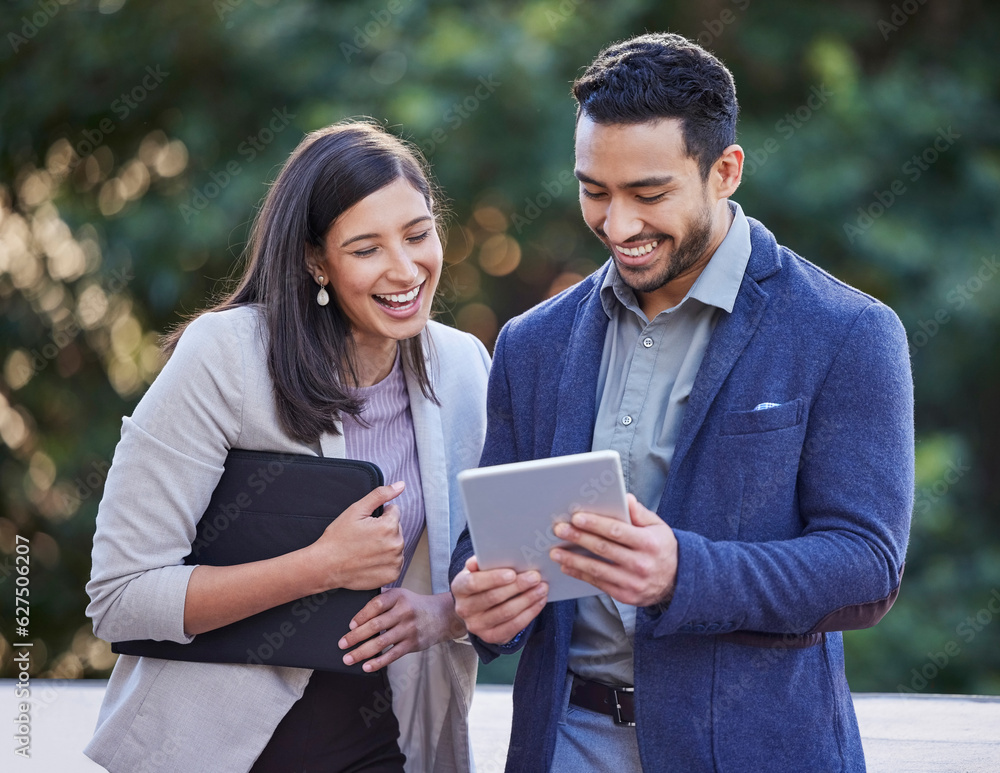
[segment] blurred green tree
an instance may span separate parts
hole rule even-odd
[[[624,1],[609,5],[576,0],[323,2],[319,0],[181,0],[168,4],[120,0],[15,0],[4,7],[0,49],[0,673],[12,674],[14,535],[30,537],[33,672],[47,677],[106,676],[115,656],[93,636],[84,613],[93,521],[120,424],[160,368],[157,336],[208,303],[237,265],[251,218],[269,180],[305,132],[351,115],[374,115],[422,147],[452,203],[439,317],[492,343],[502,322],[592,271],[607,258],[580,221],[573,178],[571,80],[605,43],[645,30],[671,30],[693,37],[721,56],[734,71],[742,106],[740,140],[748,155],[739,201],[786,245],[896,309],[909,332],[917,399],[917,495],[905,583],[895,609],[876,629],[846,634],[849,676],[854,690],[1000,693],[1000,525],[1000,459],[998,258],[1000,167],[995,45],[1000,7],[976,0],[942,3],[841,0],[818,5],[781,0]],[[513,662],[482,670],[484,679],[510,680]]]

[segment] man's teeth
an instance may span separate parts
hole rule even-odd
[[[616,245],[616,249],[621,253],[633,257],[638,257],[650,253],[659,243],[654,241],[648,244],[634,248],[629,248]]]
[[[395,303],[408,303],[414,300],[419,294],[421,287],[418,287],[404,294],[376,294],[376,297]]]

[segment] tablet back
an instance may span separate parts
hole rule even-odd
[[[557,522],[568,521],[574,511],[587,511],[628,521],[627,501],[619,453],[607,450],[466,470],[458,475],[474,549],[481,569],[510,567],[520,572],[536,568],[549,585],[549,602],[594,595],[601,592],[590,584],[563,574],[560,567],[549,558],[549,550],[558,545],[565,548],[580,551],[555,537],[552,528]]]

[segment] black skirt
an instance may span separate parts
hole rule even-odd
[[[391,694],[387,676],[384,669],[373,674],[348,674],[314,671],[302,696],[291,708],[278,725],[268,743],[252,767],[249,773],[402,773],[405,757],[398,746],[399,726],[392,709]]]

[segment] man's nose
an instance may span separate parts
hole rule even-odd
[[[622,244],[643,231],[643,222],[634,208],[622,202],[610,201],[607,208],[603,229],[611,243]]]

